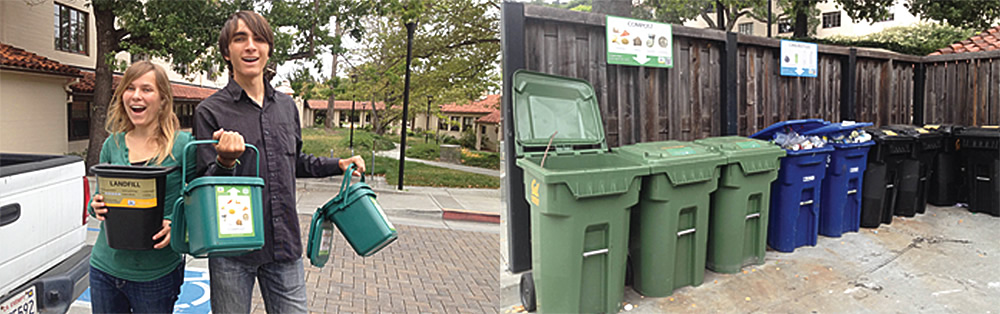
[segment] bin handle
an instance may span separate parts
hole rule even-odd
[[[754,214],[747,215],[745,219],[747,220],[750,219],[755,218],[759,218],[761,214],[759,213],[752,213]]]
[[[601,249],[585,252],[583,253],[583,257],[588,257],[596,255],[604,254],[608,254],[609,253],[609,249],[607,248],[603,248],[605,249]]]
[[[812,200],[807,200],[809,201],[804,201],[800,202],[800,206],[810,205],[814,203],[814,201]]]
[[[351,163],[348,168],[344,170],[344,179],[341,186],[340,190],[335,198],[340,198],[344,197],[345,192],[350,185],[352,174],[355,167],[354,163]],[[362,175],[359,182],[364,183],[366,178]]]
[[[179,197],[175,202],[174,206],[174,210],[171,218],[172,222],[171,234],[171,248],[175,251],[181,253],[188,253],[190,250],[185,236],[186,232],[186,219],[183,206],[183,197]]]
[[[186,144],[184,148],[184,156],[186,156],[190,153],[190,149],[196,145],[207,144],[214,144],[220,142],[217,140],[195,140],[197,141],[192,141]],[[256,169],[256,176],[260,178],[259,168],[260,154],[258,149],[253,145],[245,142],[245,146],[250,148],[256,152],[257,156],[255,165]],[[186,168],[187,158],[182,158],[182,183],[185,187],[187,185],[186,174]]]
[[[677,235],[678,237],[693,233],[697,230],[695,228],[691,228],[689,229],[688,229],[677,232]]]
[[[857,194],[855,193],[857,193],[857,189],[853,189],[848,191],[847,190],[847,195]]]

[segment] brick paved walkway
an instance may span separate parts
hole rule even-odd
[[[327,265],[322,269],[314,267],[304,257],[310,311],[330,313],[372,313],[379,312],[404,313],[426,312],[453,313],[495,313],[499,305],[499,271],[500,255],[499,234],[397,225],[399,239],[372,257],[364,258],[357,256],[340,234],[336,233],[333,251]],[[259,292],[255,291],[253,313],[264,313],[264,307]],[[304,246],[308,230],[309,216],[299,214]]]

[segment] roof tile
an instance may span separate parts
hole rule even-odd
[[[7,67],[24,69],[25,70],[32,70],[49,73],[73,76],[81,76],[80,70],[36,54],[4,43],[0,43],[0,64]]]

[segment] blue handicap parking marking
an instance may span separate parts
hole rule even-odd
[[[206,269],[200,268],[186,267],[185,272],[185,276],[178,299],[174,306],[174,313],[211,313],[209,275]],[[73,304],[91,309],[91,295],[89,286]]]

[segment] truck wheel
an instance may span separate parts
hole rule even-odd
[[[522,304],[526,312],[532,312],[536,311],[537,306],[536,301],[535,284],[534,286],[533,276],[531,272],[527,272],[521,276],[520,287],[520,295]]]

